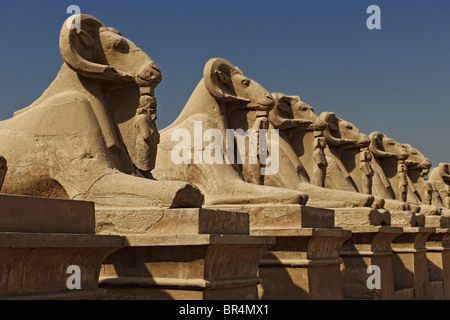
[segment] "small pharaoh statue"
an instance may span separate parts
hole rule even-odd
[[[400,178],[399,183],[398,190],[401,196],[401,200],[400,198],[399,200],[406,202],[407,198],[408,183],[407,176],[407,169],[403,159],[402,161],[399,161],[397,169],[398,174]]]
[[[424,178],[425,175],[429,173],[429,168],[423,168],[421,172],[419,180],[423,190],[422,194],[423,196],[422,203],[429,205],[431,205],[433,201],[433,188],[431,184],[427,181]]]
[[[262,185],[264,182],[262,181],[263,177],[261,174],[261,167],[265,165],[265,161],[261,161],[261,156],[266,157],[268,156],[267,143],[264,136],[262,137],[259,135],[261,134],[260,130],[268,130],[269,126],[268,114],[264,111],[265,112],[257,112],[257,116],[253,127],[254,131],[254,135],[251,141],[256,144],[256,148],[249,149],[257,152],[256,158],[257,158],[256,164],[251,164],[251,181],[248,182]],[[250,154],[250,158],[256,156]],[[263,141],[263,145],[261,145],[261,141]]]
[[[432,204],[433,190],[432,186],[426,181],[422,178],[421,177],[422,184],[423,190],[424,188],[422,203],[429,205],[431,205]]]
[[[445,188],[445,194],[444,203],[444,207],[450,209],[450,185],[446,185]]]
[[[372,180],[374,175],[374,171],[371,165],[372,157],[372,155],[368,149],[369,148],[364,148],[361,150],[360,157],[360,170],[362,174],[361,179],[362,185],[362,189],[361,191],[366,194],[372,194]]]
[[[0,156],[0,190],[2,186],[7,172],[7,163],[6,159],[2,156]]]
[[[326,186],[325,185],[325,181],[326,169],[328,165],[324,151],[325,146],[325,138],[322,136],[317,136],[314,141],[314,148],[313,155],[315,164],[313,172],[313,177],[311,182],[315,185],[322,187]]]
[[[137,108],[134,122],[136,130],[136,155],[137,160],[136,166],[144,175],[144,176],[152,178],[151,171],[155,165],[157,150],[157,145],[159,144],[160,136],[156,126],[156,103],[153,97],[149,96],[141,96],[139,108]]]
[[[450,210],[450,164],[446,163],[440,163],[438,168],[438,172],[440,177],[440,181],[442,181],[444,185],[443,186],[443,197],[444,207],[449,208]]]

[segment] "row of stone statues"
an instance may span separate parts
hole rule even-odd
[[[32,105],[16,112],[11,119],[0,122],[0,152],[8,161],[9,170],[1,190],[6,193],[90,200],[101,206],[162,207],[166,208],[210,206],[228,204],[262,204],[266,203],[299,204],[325,208],[368,207],[377,209],[406,210],[436,215],[447,214],[450,207],[450,165],[442,163],[430,172],[428,181],[424,176],[430,170],[431,162],[411,145],[399,143],[377,131],[366,136],[352,124],[329,112],[318,114],[298,96],[269,92],[255,81],[246,77],[240,69],[224,59],[216,58],[209,60],[204,67],[203,76],[177,119],[159,133],[156,126],[156,101],[153,91],[163,77],[155,62],[137,46],[113,28],[107,27],[91,15],[81,15],[81,29],[70,29],[64,23],[60,37],[60,48],[64,63],[52,84]],[[170,159],[177,142],[172,137],[177,130],[187,130],[192,138],[198,121],[204,130],[216,129],[226,138],[229,130],[278,130],[279,140],[277,147],[279,167],[276,173],[268,175],[260,174],[261,158],[256,164],[242,163],[175,163]],[[204,151],[205,145],[194,142],[188,151],[193,155],[199,148]],[[228,149],[224,142],[222,150]]]
[[[0,297],[34,293],[49,298],[100,297],[100,292],[84,292],[82,296],[66,291],[65,262],[80,266],[88,284],[82,288],[107,288],[108,298],[283,299],[402,298],[417,299],[441,297],[450,298],[450,281],[448,261],[450,202],[450,164],[441,163],[432,170],[430,160],[409,144],[401,144],[379,132],[365,135],[351,123],[330,112],[317,113],[298,96],[268,91],[224,58],[213,58],[206,62],[201,79],[179,116],[173,123],[159,132],[156,125],[157,111],[155,89],[162,79],[161,70],[148,55],[114,28],[107,27],[92,15],[79,15],[79,29],[65,22],[60,32],[60,49],[64,62],[56,78],[39,99],[0,124],[0,184],[5,212],[3,258],[0,266],[8,275],[0,286]],[[372,291],[367,285],[367,266],[380,266],[382,283],[380,290]],[[37,196],[56,199],[19,196]]]

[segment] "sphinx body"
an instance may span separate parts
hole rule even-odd
[[[408,195],[402,193],[404,184],[405,181],[400,177],[403,172],[404,167],[398,164],[403,164],[407,158],[408,154],[403,145],[387,137],[379,132],[374,132],[370,134],[371,141],[370,150],[374,158],[373,164],[375,169],[374,186],[374,193],[386,199],[396,199],[402,201],[406,201]]]
[[[439,165],[430,170],[428,182],[432,184],[434,190],[438,192],[444,208],[450,209],[450,164],[446,163],[439,163]]]
[[[366,148],[370,142],[369,138],[351,123],[342,119],[337,117],[335,113],[331,112],[322,112],[319,117],[327,124],[324,131],[324,135],[327,147],[327,155],[330,163],[333,163],[333,167],[330,166],[326,181],[326,186],[330,188],[372,194],[369,187],[371,176],[370,156],[363,154],[365,156],[359,156],[361,149]],[[358,170],[364,170],[364,174]]]
[[[225,137],[229,137],[229,130],[233,128],[230,124],[233,120],[232,115],[235,111],[240,110],[245,113],[265,112],[273,108],[273,98],[264,88],[255,81],[248,78],[236,67],[226,60],[219,58],[212,58],[205,64],[203,76],[179,116],[172,124],[160,132],[160,141],[155,168],[152,172],[155,178],[162,180],[179,180],[186,181],[198,187],[205,196],[205,205],[242,204],[305,204],[308,199],[308,194],[298,191],[281,188],[268,187],[250,183],[244,179],[241,168],[237,165],[237,161],[230,161],[225,159],[227,146]],[[204,136],[212,132],[216,132],[215,141],[217,147],[215,157],[216,161],[210,163],[196,159],[196,153],[204,154],[208,147],[203,140]],[[174,161],[173,157],[175,149],[181,152],[186,156],[187,161]],[[234,145],[234,136],[227,141]],[[255,166],[249,169],[254,177]],[[183,147],[176,149],[181,143],[185,143]],[[200,126],[200,134],[195,130]],[[247,131],[248,127],[244,126],[243,130]],[[180,136],[184,139],[179,143]]]
[[[370,150],[373,154],[375,175],[374,182],[374,192],[385,197],[385,199],[392,199],[400,201],[407,202],[411,210],[430,215],[437,215],[441,213],[440,206],[432,205],[433,192],[430,185],[421,178],[424,169],[430,165],[430,161],[409,145],[399,143],[379,132],[374,132],[370,134],[371,141]],[[420,172],[416,172],[417,168]]]
[[[56,78],[42,96],[29,106],[16,112],[12,118],[0,122],[0,151],[8,161],[10,169],[4,183],[3,192],[8,193],[95,201],[97,205],[114,206],[174,207],[197,207],[202,205],[203,196],[198,189],[184,182],[160,181],[146,178],[136,167],[134,144],[136,137],[133,120],[140,101],[144,95],[156,107],[154,89],[161,80],[161,73],[155,62],[131,41],[125,38],[116,29],[107,27],[91,15],[80,15],[80,29],[69,28],[66,20],[61,30],[60,48],[64,63]],[[121,99],[116,98],[117,90]]]
[[[269,116],[271,128],[278,129],[280,134],[279,153],[280,164],[278,173],[264,177],[264,185],[286,187],[306,192],[309,196],[308,205],[325,208],[360,207],[370,207],[374,201],[374,197],[370,195],[357,193],[352,190],[340,190],[327,187],[327,181],[329,177],[330,169],[334,164],[327,155],[327,149],[325,141],[322,136],[326,123],[316,115],[311,107],[305,103],[297,96],[290,96],[280,93],[272,93],[275,100],[275,107],[270,111]]]
[[[405,162],[407,170],[409,191],[408,196],[408,201],[415,203],[419,203],[427,205],[435,205],[439,207],[443,207],[443,203],[438,191],[434,189],[432,184],[424,179],[424,177],[429,171],[431,167],[431,161],[418,150],[414,148],[409,144],[403,144],[408,153],[408,157]]]
[[[336,116],[334,112],[323,112],[319,117],[327,123],[324,135],[327,142],[328,150],[327,154],[332,160],[336,167],[334,171],[329,171],[327,177],[329,187],[345,190],[352,190],[356,192],[373,195],[375,198],[373,207],[380,209],[382,208],[390,210],[409,210],[409,205],[404,201],[389,195],[391,186],[386,190],[379,190],[380,183],[379,174],[374,168],[377,166],[376,160],[370,150],[371,139],[363,133],[353,124]]]

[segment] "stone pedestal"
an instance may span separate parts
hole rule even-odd
[[[75,300],[100,299],[106,296],[106,290],[98,288],[98,277],[103,260],[109,255],[123,246],[123,239],[119,237],[89,235],[79,234],[54,234],[7,232],[1,232],[0,237],[0,299],[35,299],[39,300],[50,299],[71,299]],[[80,289],[69,289],[66,283],[74,271],[67,268],[78,265],[80,277]]]
[[[443,289],[444,299],[449,300],[450,298],[450,230],[448,229],[439,228],[429,236],[426,245],[426,254],[428,261],[428,269],[429,279],[432,286],[433,287],[439,286],[439,283],[442,283]]]
[[[393,241],[392,245],[392,249],[395,254],[393,262],[394,268],[395,288],[398,293],[398,299],[411,299],[411,292],[413,292],[413,299],[419,300],[426,299],[443,299],[443,283],[435,281],[431,282],[429,276],[426,243],[428,238],[435,230],[434,228],[418,227],[405,227],[402,234]]]
[[[351,210],[341,209],[340,216],[336,223],[343,227],[355,224],[351,229],[353,234],[352,239],[344,243],[342,254],[344,261],[343,267],[344,285],[344,294],[346,298],[357,299],[400,299],[404,300],[421,299],[442,299],[444,282],[430,279],[428,270],[430,263],[427,258],[433,256],[435,260],[442,259],[442,255],[439,259],[435,254],[428,254],[425,246],[427,238],[436,230],[428,226],[441,226],[447,223],[445,217],[424,215],[411,211],[389,211],[389,219],[368,210],[358,213]],[[363,273],[370,264],[380,266],[382,283],[380,290],[369,290],[365,282],[370,274]],[[374,233],[364,231],[364,227],[356,226],[358,224],[371,225],[390,224],[390,228],[399,228],[400,232],[387,236],[385,226],[376,237]],[[371,246],[377,246],[376,242],[383,243],[377,250],[373,250]]]
[[[403,227],[404,231],[402,235],[395,239],[392,246],[394,253],[394,266],[396,295],[396,299],[441,299],[445,294],[446,277],[443,266],[446,258],[446,241],[447,227],[449,222],[448,217],[428,215],[419,212],[409,211],[391,211],[391,225]]]
[[[99,282],[101,287],[107,289],[108,293],[107,299],[150,299],[205,300],[219,299],[230,300],[239,299],[253,300],[258,298],[257,285],[261,282],[257,272],[260,259],[269,246],[275,243],[274,239],[270,237],[254,237],[243,235],[197,234],[199,235],[179,235],[157,236],[144,235],[126,236],[127,247],[111,255],[104,263]]]
[[[87,202],[0,194],[0,299],[100,299],[106,295],[106,290],[98,288],[98,278],[103,260],[110,254],[116,251],[124,246],[123,238],[117,236],[95,235],[95,216],[93,203]],[[68,280],[73,284],[77,284],[77,279],[69,280],[70,275],[76,276],[75,272],[79,275],[79,288],[66,285]],[[70,266],[79,267],[78,271],[73,271]]]
[[[339,253],[343,242],[351,237],[351,232],[334,227],[334,210],[323,209],[306,206],[294,205],[267,205],[263,206],[241,205],[219,207],[230,211],[242,211],[249,212],[250,218],[250,234],[255,235],[276,237],[276,245],[264,254],[259,267],[259,272],[262,282],[259,286],[259,299],[281,299],[285,300],[292,299],[343,299],[342,279],[340,275],[340,266],[342,262]]]
[[[352,237],[344,243],[341,251],[341,255],[343,262],[341,269],[344,285],[344,299],[391,299],[395,298],[394,287],[394,278],[392,261],[393,255],[391,248],[391,242],[402,233],[402,228],[398,227],[384,226],[348,226],[344,229],[352,231]],[[367,281],[371,274],[367,272],[370,265],[378,266],[380,271],[380,288],[368,288]]]
[[[274,237],[249,235],[248,213],[201,209],[144,209],[124,211],[100,208],[97,212],[98,219],[97,230],[104,233],[126,232],[126,247],[111,255],[104,263],[100,277],[100,286],[108,291],[107,299],[234,299],[258,299],[257,285],[261,282],[258,273],[258,266],[263,253],[276,242]]]
[[[391,222],[399,218],[393,215],[392,217],[390,212],[384,209],[362,208],[336,208],[336,225],[344,229],[352,232],[351,238],[344,243],[341,252],[341,257],[343,261],[341,268],[344,292],[344,299],[392,299],[395,297],[393,265],[393,253],[391,249],[391,242],[402,233],[402,227],[391,226]],[[368,269],[370,266],[375,266],[379,268],[380,276],[380,288],[370,288],[366,282],[375,270]]]
[[[400,212],[391,212],[391,214],[397,217],[403,217],[404,219],[395,219],[396,224],[405,228],[403,235],[395,240],[393,246],[395,256],[394,265],[396,277],[397,299],[442,299],[445,294],[446,277],[444,273],[443,265],[446,258],[446,251],[445,246],[448,229],[440,228],[448,226],[448,217],[426,215],[422,213],[408,212]],[[424,270],[427,265],[427,271]]]
[[[264,254],[259,267],[259,273],[263,281],[259,288],[260,299],[281,300],[295,299],[324,300],[329,299],[338,300],[343,299],[342,279],[340,273],[340,267],[342,260],[339,255],[342,243],[352,236],[350,231],[328,228],[301,228],[295,229],[254,230],[252,234],[276,235],[276,246]]]

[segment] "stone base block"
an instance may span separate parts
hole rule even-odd
[[[412,227],[419,226],[419,223],[421,223],[420,219],[418,218],[416,213],[412,211],[390,211],[391,221],[391,226],[406,227]]]
[[[409,227],[416,227],[439,228],[450,228],[450,217],[448,217],[437,215],[427,215],[422,213],[418,213],[411,211],[391,211],[390,213],[392,226]]]
[[[450,228],[450,217],[446,216],[436,215],[428,215],[421,213],[414,213],[415,216],[416,224],[414,224],[409,225],[413,227],[415,226],[419,227],[438,228]]]
[[[361,207],[356,208],[333,208],[335,215],[335,225],[343,227],[350,226],[390,225],[389,216],[385,211],[371,208]]]
[[[263,229],[261,228],[271,229],[290,228],[288,229],[303,228],[330,228],[334,227],[334,210],[311,207],[302,205],[272,205],[217,205],[210,207],[222,210],[237,212],[248,212],[250,219],[250,230],[255,229]]]
[[[144,208],[125,208],[97,207],[96,212],[96,232],[100,234],[118,234],[122,235],[131,234],[149,234],[153,235],[178,234],[239,234],[241,235],[249,233],[249,217],[248,213],[242,212],[232,212],[220,210],[200,208],[172,209]]]
[[[95,234],[95,225],[94,202],[55,199],[17,195],[0,194],[0,232],[21,232],[44,233],[64,233],[91,234]]]
[[[424,225],[425,227],[436,228],[450,228],[450,217],[435,215],[424,215]]]
[[[420,204],[420,210],[419,212],[425,215],[431,215],[429,216],[436,215],[440,215],[441,213],[441,208],[435,205],[430,205]]]

